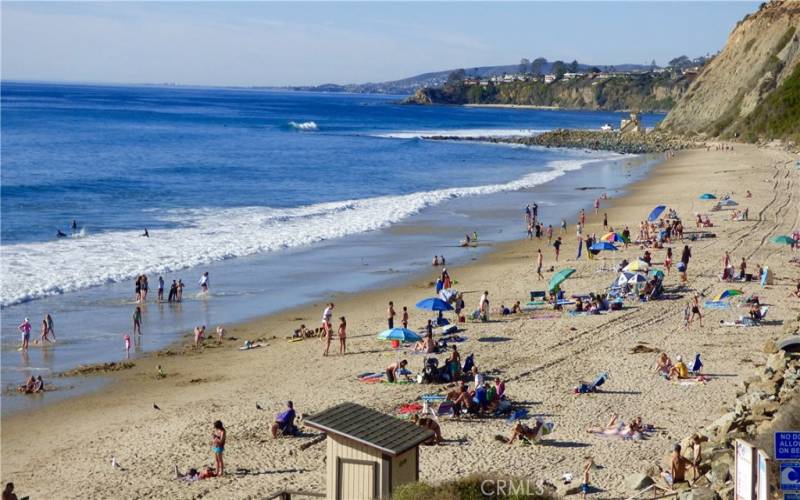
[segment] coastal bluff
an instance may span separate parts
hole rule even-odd
[[[800,143],[800,17],[800,1],[778,0],[762,4],[759,10],[741,20],[732,31],[723,50],[707,64],[682,97],[659,126],[660,130],[683,134],[728,139],[742,139],[752,142],[757,140],[788,139]]]

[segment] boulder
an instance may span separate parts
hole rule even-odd
[[[718,494],[721,500],[734,500],[734,491],[735,487],[732,485],[718,490]]]
[[[765,380],[760,380],[751,384],[748,389],[748,393],[764,393],[769,396],[773,396],[777,394],[779,387],[779,382],[769,379]],[[748,406],[752,408],[758,401],[752,401]]]
[[[730,477],[731,463],[725,460],[719,460],[717,461],[712,461],[711,465],[711,469],[708,474],[708,478],[714,488],[722,488]]]
[[[763,352],[767,354],[772,354],[776,353],[780,350],[779,349],[776,343],[772,340],[768,340],[765,344],[763,348]]]
[[[777,401],[771,400],[763,400],[756,403],[752,406],[751,411],[754,417],[764,415],[768,416],[773,414],[779,410],[781,404]]]
[[[654,480],[646,474],[640,473],[636,473],[638,474],[633,474],[626,477],[625,482],[626,489],[630,491],[638,491],[643,489],[653,484],[654,484]]]
[[[786,370],[787,364],[786,354],[785,351],[779,350],[778,352],[768,355],[766,363],[766,367],[769,368],[774,372],[782,372]]]
[[[709,488],[694,488],[684,492],[681,492],[678,496],[678,500],[717,500],[717,494],[713,489]]]

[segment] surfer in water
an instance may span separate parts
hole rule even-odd
[[[57,229],[57,235],[55,235],[59,238],[62,238],[67,237],[67,234],[66,234],[59,229],[58,231]]]
[[[140,236],[149,238],[149,233],[147,228],[144,228],[144,233]]]

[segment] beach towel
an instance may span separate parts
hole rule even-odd
[[[249,343],[245,345],[240,347],[239,348],[240,351],[244,351],[259,348],[264,346],[265,345],[259,343],[257,344],[251,344]]]
[[[726,309],[731,307],[730,303],[726,301],[705,301],[704,306],[707,309]]]
[[[675,385],[686,386],[704,385],[708,382],[708,378],[704,376],[699,376],[689,379],[685,379],[671,380],[670,382]]]
[[[512,425],[518,420],[524,419],[528,417],[529,411],[523,408],[517,410],[512,413],[506,421],[507,424]]]
[[[410,403],[401,406],[397,411],[398,414],[408,414],[417,413],[422,410],[423,406],[421,403]]]

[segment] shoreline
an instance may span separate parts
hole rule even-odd
[[[297,323],[316,328],[322,303],[293,308],[230,328],[227,336],[240,339],[223,341],[223,348],[210,346],[198,353],[184,347],[182,354],[163,352],[135,360],[135,367],[113,374],[114,383],[92,394],[51,404],[31,414],[22,413],[3,418],[3,448],[4,480],[13,480],[23,494],[77,493],[82,478],[93,475],[92,485],[84,485],[89,496],[107,496],[112,492],[138,496],[170,491],[173,497],[195,496],[205,486],[219,496],[274,491],[283,487],[323,490],[322,446],[296,453],[296,446],[307,439],[270,441],[266,427],[285,399],[294,399],[300,413],[315,413],[343,397],[386,411],[438,387],[428,386],[383,387],[361,384],[353,380],[355,373],[380,369],[396,355],[372,339],[382,324],[386,300],[394,300],[397,308],[408,304],[415,328],[425,316],[412,309],[414,300],[430,293],[429,278],[414,278],[410,283],[378,291],[336,295],[334,315],[347,314],[352,354],[321,359],[319,338],[277,347]],[[615,359],[610,387],[630,391],[624,384],[636,384],[650,358],[628,356],[620,367],[619,351],[606,343],[621,339],[626,350],[634,339],[685,352],[697,348],[697,339],[682,335],[670,324],[682,301],[660,301],[610,316],[558,319],[545,323],[518,316],[486,324],[466,324],[467,343],[458,349],[476,353],[477,366],[509,379],[507,393],[516,400],[539,400],[532,413],[558,413],[560,429],[552,437],[589,443],[603,464],[619,465],[612,456],[625,443],[602,443],[580,434],[583,424],[607,419],[607,411],[644,412],[648,405],[662,409],[661,396],[640,392],[641,398],[618,395],[565,402],[567,388]],[[622,220],[633,228],[644,207],[653,207],[655,195],[676,204],[685,220],[690,221],[696,195],[680,185],[697,164],[736,172],[753,183],[753,214],[759,202],[767,210],[782,194],[757,181],[761,174],[776,167],[763,162],[788,156],[780,152],[740,146],[735,153],[688,151],[656,166],[645,179],[626,187],[626,197],[613,199],[607,211],[611,221]],[[462,282],[469,310],[484,287],[491,290],[495,307],[536,287],[531,255],[540,244],[519,240],[497,244],[492,251],[465,265],[448,266],[452,276]],[[454,473],[509,466],[535,468],[551,481],[560,469],[580,467],[581,447],[502,451],[489,438],[493,432],[507,432],[506,427],[489,421],[489,431],[447,421],[442,427],[446,437],[466,436],[468,449],[476,447]],[[213,416],[232,423],[229,471],[241,466],[271,469],[300,468],[305,472],[276,473],[268,482],[257,477],[228,478],[186,486],[170,480],[169,463],[196,464],[209,459],[202,437]],[[652,410],[643,417],[665,427],[667,433],[637,445],[629,465],[655,460],[654,449],[662,450],[685,427],[698,428],[713,415],[714,407],[732,396],[738,374],[698,390],[666,387],[663,391],[688,398],[702,410],[689,415],[670,414],[670,422],[661,422]],[[580,271],[569,284],[569,291],[597,290],[613,277],[594,274],[595,261],[574,261],[574,225],[570,223],[562,255]],[[703,254],[704,249],[721,244],[722,239],[692,243],[698,250],[691,273],[710,294],[717,253]],[[761,338],[740,340],[748,346],[710,345],[705,365],[729,368],[737,362],[726,349],[748,353]],[[422,452],[421,480],[444,479],[433,465],[466,449],[448,446]],[[742,183],[706,166],[697,176],[716,180],[721,191]],[[609,467],[597,477],[609,491],[620,492],[622,479]],[[234,349],[245,338],[270,344],[263,349],[245,352]],[[95,471],[107,469],[111,454],[128,469],[124,474],[110,469],[95,478]],[[651,329],[667,320],[672,336]],[[57,458],[70,466],[53,466],[49,456],[55,448]],[[597,217],[590,214],[588,232],[597,231]],[[162,364],[166,377],[156,378],[156,366]],[[722,222],[718,231],[741,229]],[[761,249],[757,242],[743,241],[737,244]],[[163,411],[154,414],[151,403],[157,402]],[[88,435],[90,448],[77,446]],[[266,412],[251,410],[260,401]],[[774,317],[782,317],[782,307],[775,307]],[[547,267],[553,250],[545,248]],[[581,361],[579,370],[568,360]],[[414,370],[420,359],[411,357]],[[563,456],[555,465],[549,458]],[[40,477],[53,477],[44,485]],[[506,339],[481,342],[482,338]],[[748,165],[754,158],[759,168]]]

